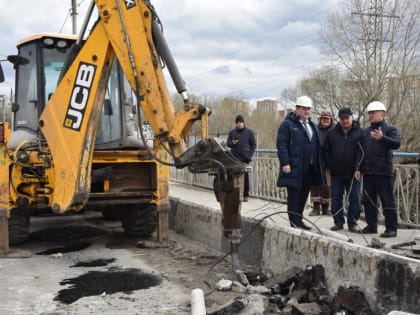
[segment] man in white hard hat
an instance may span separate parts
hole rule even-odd
[[[382,207],[385,220],[385,231],[379,237],[396,237],[398,220],[393,193],[392,178],[393,171],[392,154],[392,150],[400,148],[400,131],[394,126],[386,123],[384,119],[386,110],[385,105],[377,100],[368,104],[367,109],[371,125],[365,131],[362,140],[362,145],[364,152],[364,157],[360,168],[360,172],[356,172],[356,176],[360,178],[363,173],[363,201],[367,225],[361,232],[365,234],[369,233],[373,234],[377,234],[378,212],[378,208],[377,197],[380,197]]]
[[[316,126],[310,120],[312,104],[312,100],[307,96],[302,96],[297,98],[295,112],[288,114],[278,129],[277,138],[277,146],[278,156],[280,163],[280,172],[277,184],[278,187],[287,187],[287,198],[288,212],[290,224],[293,227],[309,230],[311,228],[302,221],[304,208],[311,186],[322,185],[326,185],[325,174],[321,153],[320,141]]]

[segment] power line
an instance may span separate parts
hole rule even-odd
[[[71,13],[71,9],[70,8],[63,23],[59,31],[59,33],[62,33],[62,31],[67,21],[67,20],[69,17]]]

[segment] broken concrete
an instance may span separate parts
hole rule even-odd
[[[359,286],[375,314],[385,314],[393,310],[398,310],[419,313],[420,279],[420,261],[407,258],[383,251],[345,242],[306,231],[290,228],[286,225],[281,225],[265,222],[254,229],[257,220],[242,217],[243,236],[248,236],[245,242],[241,244],[239,252],[241,263],[256,265],[260,264],[263,269],[277,275],[293,267],[304,268],[308,265],[322,265],[325,270],[325,280],[330,294],[334,295],[340,285],[346,287]],[[210,207],[204,206],[205,202],[196,203],[179,198],[171,197],[172,209],[170,216],[170,225],[173,230],[219,251],[227,253],[230,249],[228,240],[223,237],[223,231],[221,213],[216,203]],[[247,234],[253,229],[252,235]],[[209,199],[214,197],[209,194]]]

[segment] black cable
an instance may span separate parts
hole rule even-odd
[[[238,249],[250,236],[254,231],[262,222],[268,218],[269,218],[274,215],[281,214],[293,214],[298,216],[307,221],[317,229],[321,235],[324,235],[318,226],[310,220],[304,217],[302,214],[291,211],[278,211],[271,214],[265,216],[256,223],[254,225],[251,229],[240,242],[238,245]],[[206,278],[211,271],[213,269],[220,263],[228,256],[232,254],[232,250],[231,250],[225,254],[209,268],[210,269],[206,272],[205,276]]]

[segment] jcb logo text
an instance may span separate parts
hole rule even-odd
[[[96,66],[91,64],[84,63],[80,63],[77,73],[76,78],[72,92],[70,100],[64,122],[64,127],[79,131],[81,127],[83,120],[90,93],[96,70]]]

